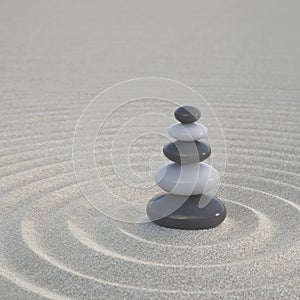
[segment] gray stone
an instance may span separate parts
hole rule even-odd
[[[200,118],[201,114],[200,110],[197,108],[193,106],[180,106],[180,107],[176,109],[174,114],[176,119],[182,123],[191,123],[195,122]]]
[[[210,156],[211,152],[210,146],[206,143],[202,141],[193,141],[189,142],[177,141],[168,144],[164,146],[163,151],[164,155],[170,160],[180,164],[187,164],[200,162],[206,159]]]
[[[217,198],[206,195],[196,195],[188,197],[169,194],[161,194],[161,195],[154,197],[149,203],[147,207],[147,214],[151,221],[152,221],[158,225],[165,227],[177,229],[208,229],[216,227],[223,222],[226,216],[226,209],[223,203]],[[201,205],[201,201],[205,203],[205,205]]]

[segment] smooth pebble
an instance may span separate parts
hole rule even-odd
[[[169,159],[177,163],[184,164],[197,163],[202,161],[208,158],[211,153],[211,149],[209,145],[203,141],[193,141],[189,142],[177,141],[168,144],[164,146],[163,151],[164,155]]]
[[[192,106],[180,106],[180,107],[176,109],[174,114],[176,119],[181,122],[184,123],[191,123],[195,122],[199,119],[201,115],[201,111],[196,107]]]
[[[155,172],[155,181],[158,185],[162,189],[173,194],[180,195],[195,195],[205,193],[213,190],[219,184],[220,178],[219,174],[216,169],[209,165],[205,163],[198,163],[185,165],[181,165],[177,163],[172,163],[163,166]]]
[[[171,125],[168,129],[168,134],[175,139],[181,141],[191,141],[198,140],[203,138],[207,138],[207,128],[203,125],[199,123],[183,124],[179,123]]]

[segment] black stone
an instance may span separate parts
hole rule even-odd
[[[213,228],[221,224],[224,220],[226,216],[226,209],[223,203],[218,199],[214,197],[205,195],[182,196],[170,194],[162,194],[149,201],[147,208],[147,214],[151,221],[160,226],[177,229],[197,230],[202,229],[208,229]]]
[[[200,118],[201,114],[200,110],[198,108],[191,106],[180,106],[180,107],[176,109],[174,114],[176,119],[182,123],[191,123],[195,122]]]
[[[202,141],[193,141],[189,142],[177,141],[165,145],[163,149],[164,155],[170,160],[180,164],[188,164],[193,163],[200,162],[206,159],[210,156],[211,152],[210,146],[206,143]]]

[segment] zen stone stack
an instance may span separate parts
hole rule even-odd
[[[226,216],[226,209],[222,202],[208,193],[216,188],[220,181],[220,177],[216,169],[208,164],[202,162],[210,156],[211,152],[210,146],[205,142],[200,139],[207,138],[207,128],[203,125],[196,122],[202,114],[198,108],[191,106],[181,106],[175,112],[175,118],[182,123],[177,123],[169,127],[168,134],[177,140],[164,146],[163,152],[166,157],[173,162],[163,166],[155,173],[155,180],[158,185],[168,193],[159,195],[152,199],[147,206],[147,213],[150,219],[155,223],[161,226],[180,229],[207,229],[215,227],[222,223]]]

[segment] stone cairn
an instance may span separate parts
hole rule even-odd
[[[205,126],[196,122],[202,114],[198,108],[191,106],[182,106],[177,108],[174,114],[176,119],[181,123],[174,124],[168,128],[168,134],[177,141],[166,144],[163,149],[164,154],[172,163],[162,166],[155,174],[155,180],[159,187],[169,193],[159,195],[151,199],[147,207],[147,214],[151,221],[161,226],[170,228],[183,229],[207,229],[215,227],[222,223],[226,216],[226,209],[223,203],[218,199],[206,193],[216,188],[220,180],[219,174],[215,168],[208,164],[201,162],[209,157],[211,153],[211,149],[209,145],[200,139],[207,138],[207,130]]]

